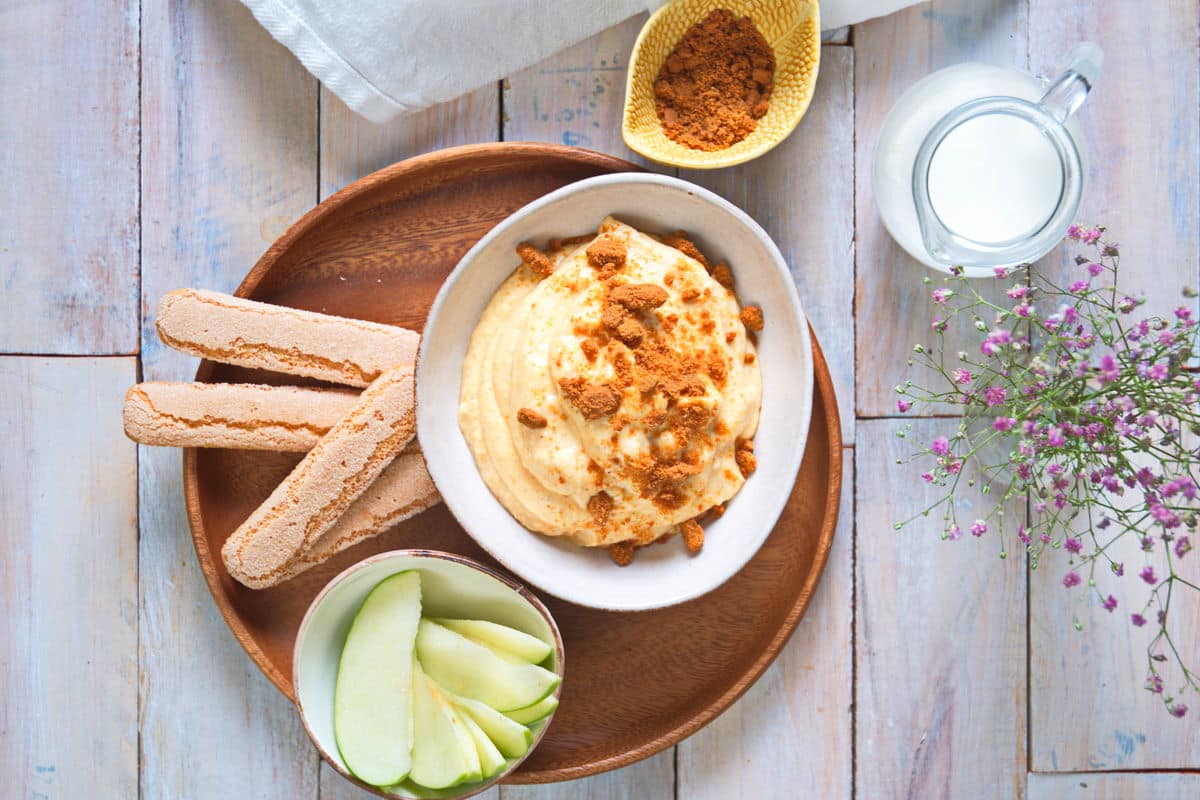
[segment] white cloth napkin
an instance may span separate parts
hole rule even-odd
[[[659,7],[664,0],[241,0],[266,29],[297,56],[307,69],[354,111],[375,122],[386,122],[404,113],[447,101],[541,60],[638,13]],[[823,28],[836,28],[896,10],[918,0],[822,0],[821,13]]]

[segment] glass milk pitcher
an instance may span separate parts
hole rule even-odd
[[[942,272],[959,265],[970,276],[992,275],[993,268],[1034,261],[1057,245],[1074,219],[1082,193],[1084,161],[1079,133],[1068,117],[1079,108],[1099,74],[1103,54],[1095,44],[1082,43],[1071,51],[1066,71],[1050,82],[1016,69],[979,63],[965,63],[934,72],[911,87],[899,100],[885,119],[875,153],[872,180],[876,205],[888,232],[911,256]]]

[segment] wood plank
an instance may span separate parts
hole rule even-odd
[[[644,800],[686,796],[675,794],[674,747],[652,757],[621,769],[574,781],[553,784],[501,786],[500,800]]]
[[[317,194],[316,165],[317,85],[302,66],[264,31],[237,0],[192,3],[149,2],[144,10],[143,99],[144,136],[143,173],[143,361],[146,380],[190,379],[197,361],[164,348],[153,333],[153,311],[164,292],[185,285],[229,291],[276,236],[313,203]],[[316,798],[318,791],[318,761],[292,705],[264,679],[230,634],[212,602],[196,561],[183,507],[180,454],[177,450],[143,447],[139,459],[141,526],[140,627],[142,798],[194,796]]]
[[[933,71],[961,61],[985,61],[1022,67],[1026,66],[1026,0],[934,0],[855,27],[856,73],[855,104],[856,111],[855,166],[857,238],[856,247],[857,405],[859,417],[877,417],[896,413],[894,387],[906,377],[906,361],[915,343],[929,341],[929,326],[933,317],[923,277],[940,275],[908,256],[888,235],[874,206],[871,177],[874,150],[883,120],[897,99],[916,81]],[[959,339],[947,334],[950,352],[960,349]]]
[[[634,43],[647,17],[643,14],[627,20],[510,77],[503,83],[504,137],[505,141],[548,141],[605,152],[642,164],[649,163],[625,146],[620,134],[628,59]],[[672,171],[667,167],[658,167],[659,171]]]
[[[748,212],[772,236],[792,270],[804,305],[828,360],[838,397],[844,439],[854,442],[854,290],[854,188],[846,173],[854,158],[854,49],[827,45],[822,50],[821,72],[813,102],[797,130],[784,142],[763,157],[733,169],[704,171],[682,171],[679,176],[714,190]]]
[[[359,177],[411,156],[447,147],[470,143],[495,141],[499,135],[499,84],[493,83],[452,101],[398,119],[385,125],[374,124],[356,115],[325,88],[321,87],[320,191],[322,199]]]
[[[1045,774],[1033,773],[1028,776],[1028,800],[1184,800],[1200,796],[1200,775],[1193,773],[1102,773]]]
[[[131,0],[83,5],[65,0],[6,5],[0,19],[0,149],[0,172],[7,184],[0,198],[0,279],[5,301],[4,321],[0,325],[0,352],[94,354],[137,353],[138,199],[138,2]]]
[[[852,703],[853,527],[854,469],[852,448],[846,448],[839,525],[827,567],[809,609],[777,661],[733,707],[704,729],[678,745],[678,797],[694,800],[725,800],[739,796],[759,798],[777,797],[788,788],[798,797],[845,798],[851,797]]]
[[[334,769],[322,760],[320,767],[320,789],[319,796],[320,800],[370,800],[378,796],[373,793],[359,787],[343,777]],[[475,796],[474,800],[500,800],[501,794],[501,788],[497,786]]]
[[[1053,75],[1071,44],[1084,40],[1096,41],[1105,52],[1105,71],[1078,116],[1090,162],[1080,214],[1082,221],[1107,224],[1122,250],[1121,285],[1128,292],[1148,295],[1148,308],[1161,314],[1180,304],[1179,287],[1200,283],[1200,153],[1197,25],[1200,11],[1195,3],[1117,4],[1103,15],[1091,14],[1085,6],[1064,0],[1030,0],[1030,50],[1035,70]],[[1145,647],[1151,637],[1150,625],[1138,630],[1128,623],[1129,613],[1142,605],[1145,588],[1132,568],[1122,580],[1102,574],[1097,588],[1116,597],[1121,606],[1112,616],[1100,608],[1091,593],[1079,592],[1079,602],[1068,602],[1060,582],[1066,561],[1050,557],[1030,578],[1031,608],[1047,610],[1032,615],[1031,757],[1034,770],[1200,768],[1200,740],[1191,721],[1180,723],[1168,716],[1157,699],[1142,689],[1146,674]],[[1185,642],[1194,643],[1200,635],[1200,606],[1192,595],[1172,606],[1173,630]],[[1075,251],[1065,249],[1048,263],[1063,275],[1079,272],[1070,260]],[[1134,541],[1116,557],[1140,566],[1145,558]],[[1085,628],[1076,632],[1071,621],[1077,615]],[[1196,709],[1195,698],[1183,700]]]
[[[121,431],[120,410],[123,390],[136,379],[136,358],[60,359],[0,357],[0,675],[0,770],[9,797],[134,797],[137,793],[137,561],[136,450]]]
[[[1014,798],[1023,793],[1026,764],[1026,689],[1025,570],[1020,558],[999,561],[996,533],[949,542],[940,539],[940,513],[895,532],[893,522],[916,514],[937,496],[925,488],[914,469],[895,462],[908,456],[913,445],[895,435],[903,423],[895,420],[859,421],[859,440],[873,445],[857,447],[856,492],[856,791],[863,798],[937,797]],[[913,441],[929,441],[955,424],[946,420],[914,420]],[[981,500],[980,494],[960,493],[959,510],[965,517]],[[1024,508],[1016,504],[1008,513],[1019,516]]]

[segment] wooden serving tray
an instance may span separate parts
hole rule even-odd
[[[623,766],[662,750],[701,728],[733,703],[773,661],[802,616],[826,562],[835,529],[841,485],[841,440],[837,406],[828,369],[814,336],[815,387],[811,428],[803,463],[781,519],[756,557],[721,588],[690,602],[661,610],[621,613],[582,608],[541,594],[564,634],[567,668],[561,705],[542,743],[508,782],[537,783],[574,779]],[[439,286],[466,250],[494,225],[527,202],[571,182],[603,173],[638,170],[637,166],[607,155],[556,145],[505,143],[453,148],[406,160],[356,181],[309,212],[265,253],[238,289],[237,295],[273,303],[420,329]],[[216,603],[235,636],[264,674],[291,699],[292,648],[299,623],[312,598],[333,575],[371,554],[393,549],[419,547],[464,554],[505,573],[440,505],[276,588],[249,591],[228,577],[218,551],[225,540],[299,460],[296,454],[190,449],[184,453],[184,482],[189,519],[198,558]],[[203,361],[196,380],[302,383],[296,379]],[[564,234],[575,232],[564,219]]]

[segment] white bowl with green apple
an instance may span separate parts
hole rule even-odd
[[[466,557],[437,551],[403,550],[374,555],[339,574],[315,597],[300,626],[294,650],[293,673],[296,702],[306,729],[322,756],[343,775],[379,796],[409,798],[466,798],[483,791],[517,768],[540,741],[557,707],[564,663],[561,635],[547,608],[525,588]]]

